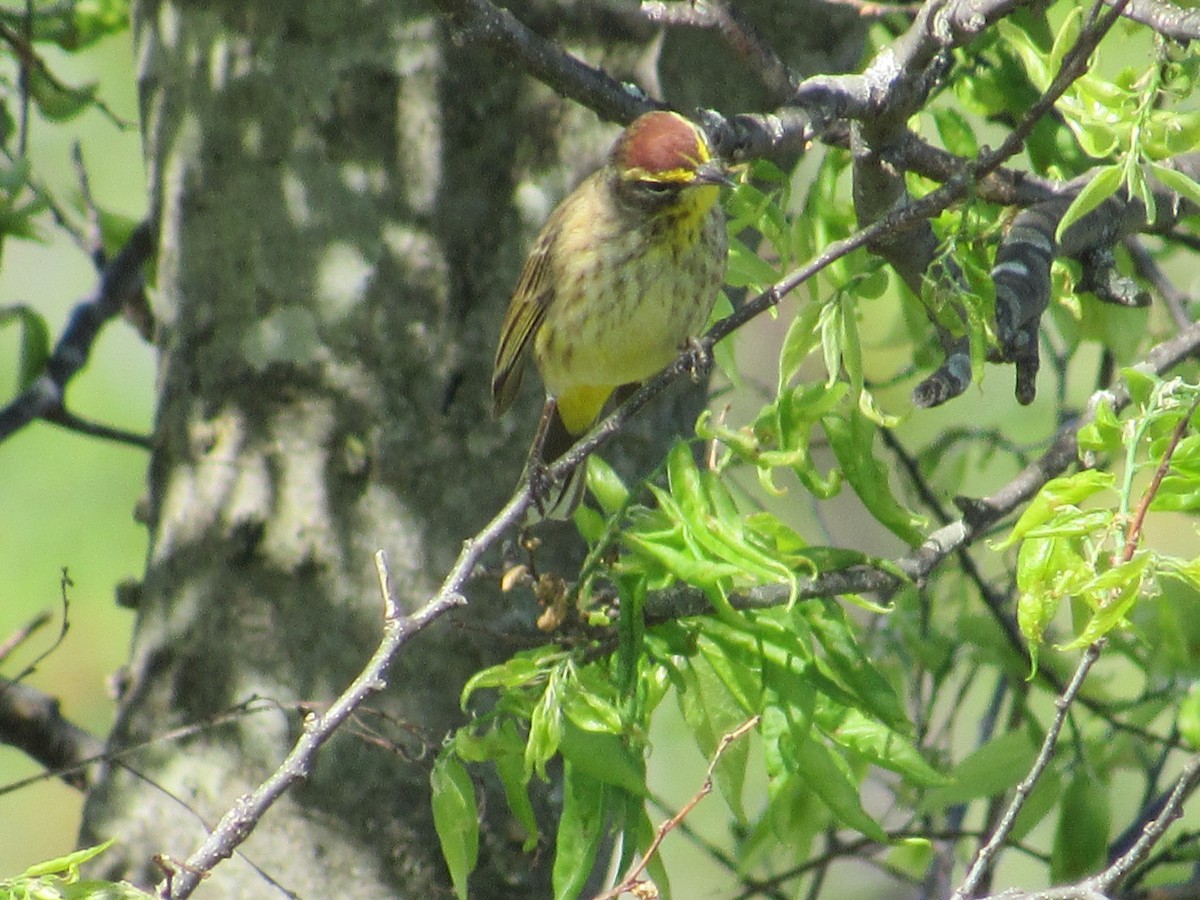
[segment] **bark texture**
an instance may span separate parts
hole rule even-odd
[[[303,705],[327,703],[350,681],[377,643],[382,615],[371,554],[386,549],[400,596],[414,608],[425,599],[464,539],[486,521],[511,491],[532,433],[540,390],[528,385],[518,414],[492,422],[487,388],[495,333],[530,236],[561,195],[602,153],[613,130],[531,82],[488,51],[454,40],[434,11],[414,0],[332,0],[320,3],[140,0],[134,8],[146,154],[158,234],[156,297],[160,359],[156,435],[145,507],[151,538],[125,695],[110,745],[123,748],[258,696],[279,705],[181,742],[156,744],[111,767],[86,804],[83,841],[118,836],[104,874],[150,885],[161,879],[152,854],[185,858],[224,811],[276,767],[302,726]],[[503,598],[483,579],[466,609],[418,638],[394,668],[376,706],[402,725],[384,726],[408,757],[346,733],[334,738],[304,786],[274,808],[234,859],[218,867],[197,896],[278,897],[280,887],[305,897],[440,897],[449,885],[429,814],[427,764],[444,734],[460,721],[458,691],[471,672],[524,646],[535,614],[528,598]],[[647,80],[657,60],[656,32],[620,18],[572,21],[517,5],[513,12],[546,30],[563,29],[571,49],[620,78]],[[548,897],[548,853],[525,857],[499,794],[487,798],[476,897]],[[655,442],[631,438],[620,452],[647,460]],[[720,84],[706,103],[720,104]]]

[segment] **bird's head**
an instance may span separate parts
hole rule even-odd
[[[668,111],[652,111],[637,118],[626,129],[613,147],[610,162],[616,174],[618,192],[637,207],[653,212],[661,210],[689,211],[697,215],[705,214],[717,200],[720,186],[730,184],[724,165],[713,154],[704,132],[695,124],[677,113]]]

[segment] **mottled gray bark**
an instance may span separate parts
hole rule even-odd
[[[532,230],[608,141],[589,112],[563,103],[487,51],[454,43],[436,14],[413,0],[291,3],[144,1],[134,5],[147,163],[159,235],[155,306],[159,321],[159,400],[146,512],[151,538],[128,679],[111,745],[128,746],[258,696],[278,702],[278,710],[246,717],[183,742],[155,745],[110,768],[86,805],[83,840],[118,837],[106,873],[148,885],[160,880],[151,855],[188,856],[209,824],[278,765],[301,727],[301,705],[326,703],[349,682],[376,644],[382,617],[371,554],[386,549],[401,600],[414,607],[426,597],[463,541],[499,507],[516,480],[541,399],[531,377],[516,415],[491,421],[487,388],[495,332]],[[458,692],[470,672],[519,648],[534,616],[529,599],[503,598],[481,581],[466,607],[407,646],[376,706],[410,727],[385,729],[404,747],[429,751],[413,761],[347,734],[334,738],[305,785],[272,810],[234,859],[218,867],[198,896],[250,898],[280,896],[263,873],[303,897],[437,897],[448,885],[428,811],[428,762],[444,734],[461,720]],[[499,795],[487,798],[477,897],[546,896],[549,852],[525,857]],[[654,31],[602,22],[576,24],[571,47],[623,79],[653,67]],[[624,441],[644,466],[653,441]]]

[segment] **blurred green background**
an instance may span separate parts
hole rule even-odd
[[[66,716],[97,734],[106,734],[115,711],[107,683],[127,657],[132,614],[115,606],[114,587],[121,581],[141,574],[146,546],[145,530],[133,520],[133,508],[144,488],[147,452],[81,436],[51,425],[36,422],[0,445],[0,642],[45,609],[54,612],[55,622],[39,630],[2,668],[11,678],[53,643],[61,622],[61,573],[65,567],[75,585],[68,589],[70,629],[62,643],[26,681],[59,697]],[[123,129],[93,110],[70,122],[51,125],[32,115],[29,150],[35,172],[65,205],[79,205],[78,181],[71,163],[71,142],[80,141],[94,196],[102,209],[137,218],[146,211],[146,192],[138,130],[134,60],[127,36],[106,41],[76,59],[39,46],[55,74],[74,86],[98,80],[100,98],[131,127]],[[137,432],[149,433],[153,414],[153,353],[123,321],[115,320],[101,334],[90,363],[69,388],[68,405],[76,414]],[[44,242],[8,241],[0,264],[0,307],[24,302],[44,315],[56,339],[73,305],[94,290],[97,275],[89,259],[68,237],[47,227],[40,235]],[[17,873],[30,864],[74,848],[81,804],[80,794],[56,781],[51,780],[0,795],[0,877]],[[18,338],[15,327],[0,331],[0,403],[8,402],[16,389]],[[41,768],[11,748],[0,747],[0,787],[39,773]]]

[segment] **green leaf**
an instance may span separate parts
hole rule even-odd
[[[1046,483],[1014,526],[1010,535],[994,547],[998,551],[1007,549],[1019,543],[1028,533],[1044,524],[1066,507],[1075,506],[1095,494],[1114,485],[1114,475],[1110,472],[1091,469],[1053,479]]]
[[[607,809],[609,789],[601,781],[578,771],[569,761],[564,764],[563,785],[563,805],[557,833],[552,880],[555,900],[575,900],[581,893],[591,873],[603,835]]]
[[[551,667],[567,656],[561,649],[551,644],[531,650],[520,652],[504,662],[478,672],[468,680],[462,691],[459,704],[465,710],[472,694],[477,690],[489,688],[510,689],[527,686],[544,680],[549,677]]]
[[[952,784],[929,791],[917,806],[918,813],[928,813],[973,800],[1001,795],[1016,785],[1028,771],[1037,754],[1037,748],[1025,731],[1014,731],[1003,734],[987,743],[968,756],[948,773]]]
[[[1181,736],[1194,748],[1200,748],[1200,689],[1200,685],[1193,683],[1180,706],[1176,721],[1176,725]]]
[[[740,239],[731,238],[729,244],[729,253],[725,279],[726,283],[734,287],[745,287],[755,290],[761,290],[773,284],[782,277],[782,273],[765,261],[755,252],[746,246]]]
[[[493,760],[504,791],[509,808],[516,820],[525,832],[526,838],[523,844],[523,852],[532,852],[538,844],[539,829],[535,813],[528,792],[528,778],[525,773],[523,754],[519,752],[498,754]]]
[[[98,86],[95,82],[76,88],[58,82],[41,67],[33,66],[28,70],[29,76],[28,82],[30,93],[40,113],[47,119],[54,122],[62,122],[74,118],[94,104]]]
[[[1055,240],[1060,242],[1069,227],[1094,210],[1107,199],[1115,194],[1122,182],[1123,174],[1123,167],[1119,165],[1097,167],[1094,175],[1078,193],[1064,214],[1057,227],[1055,234]]]
[[[1082,648],[1108,634],[1114,629],[1125,624],[1127,616],[1141,594],[1151,559],[1149,554],[1141,553],[1130,560],[1114,566],[1081,587],[1080,596],[1094,608],[1093,614],[1076,638],[1062,645],[1061,649],[1068,650]]]
[[[820,334],[817,325],[821,312],[821,307],[815,304],[806,304],[793,319],[789,327],[780,352],[777,393],[782,394],[797,375],[805,361],[820,341]]]
[[[743,630],[730,627],[720,620],[710,620],[703,623],[703,630],[697,641],[697,650],[711,668],[715,676],[724,686],[729,696],[739,707],[743,718],[761,710],[762,680],[760,675],[762,654],[753,636]]]
[[[25,390],[43,373],[51,352],[51,340],[49,328],[44,318],[37,311],[24,304],[8,307],[0,308],[0,327],[9,322],[18,322],[21,329],[20,347],[18,366],[18,390]]]
[[[912,784],[927,787],[946,785],[951,781],[935,769],[926,761],[918,749],[903,733],[869,717],[858,709],[826,702],[818,704],[815,720],[822,730],[836,743],[854,752],[874,764],[898,773]]]
[[[1135,405],[1143,410],[1150,408],[1155,391],[1162,382],[1155,374],[1132,367],[1121,369],[1121,374],[1132,399]]]
[[[569,721],[563,729],[559,749],[564,759],[572,764],[574,771],[604,783],[616,786],[635,796],[646,795],[646,780],[644,764],[641,759],[635,756],[621,738],[612,733],[587,731],[577,727]]]
[[[114,838],[97,845],[81,849],[65,855],[33,865],[26,869],[20,877],[25,878],[35,878],[48,875],[60,875],[66,877],[77,877],[79,866],[98,856],[109,848],[114,842]]]
[[[1093,121],[1082,121],[1073,118],[1068,120],[1075,137],[1084,153],[1095,159],[1107,159],[1118,150],[1121,140],[1124,135],[1108,123]]]
[[[1147,143],[1150,155],[1157,159],[1165,159],[1194,151],[1200,144],[1200,114],[1194,111],[1180,112],[1173,110],[1157,110],[1151,113]]]
[[[461,900],[467,900],[469,875],[474,871],[478,857],[478,811],[473,783],[466,769],[450,749],[444,749],[436,759],[431,773],[432,807],[435,827],[457,896]]]
[[[604,696],[599,691],[586,689],[581,680],[577,678],[572,689],[565,692],[564,710],[567,717],[578,728],[592,732],[605,732],[619,735],[624,733],[624,726],[620,712],[610,697]],[[598,678],[593,680],[597,688],[611,683]]]
[[[815,601],[803,605],[799,612],[811,629],[816,640],[825,652],[821,661],[870,713],[895,728],[910,728],[905,710],[891,685],[871,662],[857,642],[854,629],[842,607],[833,601]]]
[[[950,152],[962,157],[975,158],[979,153],[979,146],[972,128],[966,118],[954,108],[937,108],[933,114],[934,122],[944,147]]]
[[[563,730],[562,695],[565,679],[562,669],[556,669],[531,713],[528,738],[525,749],[525,777],[535,774],[547,781],[546,763],[558,752]]]
[[[1200,207],[1200,184],[1183,173],[1160,164],[1151,163],[1150,168],[1154,175],[1163,185],[1196,205]]]
[[[865,506],[878,521],[911,546],[919,546],[924,539],[923,532],[924,520],[904,507],[892,494],[890,483],[890,470],[874,456],[873,447],[876,426],[857,409],[852,409],[844,415],[832,414],[822,418],[821,423],[843,474]]]
[[[1052,848],[1050,872],[1051,881],[1055,883],[1072,882],[1102,869],[1107,858],[1110,823],[1109,791],[1107,780],[1081,768],[1074,775],[1063,794],[1058,824]]]
[[[1097,452],[1114,453],[1121,445],[1122,436],[1120,423],[1108,398],[1102,397],[1095,407],[1093,419],[1081,427],[1077,436],[1077,442],[1080,450]]]
[[[704,758],[712,758],[723,735],[733,730],[746,718],[746,712],[725,687],[725,682],[717,676],[707,657],[698,654],[677,670],[678,680],[677,700],[684,719]],[[746,820],[743,802],[743,790],[750,742],[742,740],[729,745],[717,764],[714,774],[717,785],[731,810],[740,823]]]
[[[629,501],[629,490],[615,470],[601,458],[593,454],[587,459],[587,487],[600,505],[605,514],[611,516],[624,508]]]
[[[843,760],[818,741],[808,737],[799,737],[791,750],[795,763],[795,770],[821,799],[840,823],[857,830],[865,836],[881,843],[887,843],[887,835],[876,821],[868,815],[862,807],[857,786]]]

